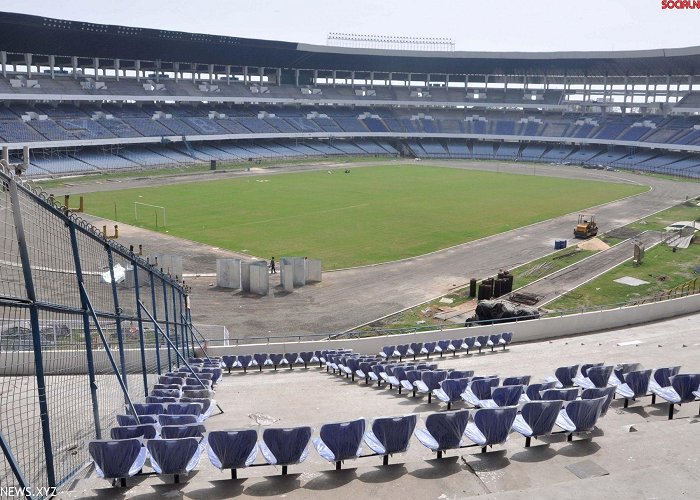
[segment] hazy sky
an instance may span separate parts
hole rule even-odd
[[[510,51],[621,50],[682,47],[700,45],[700,12],[696,10],[661,10],[661,0],[438,0],[426,1],[404,0],[167,0],[2,0],[0,10],[82,21],[319,44],[325,44],[328,32],[425,37],[451,37],[456,43],[456,50]]]

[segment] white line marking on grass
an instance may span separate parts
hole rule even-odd
[[[284,220],[295,218],[304,217],[309,215],[313,215],[333,212],[369,206],[369,203],[356,205],[317,211],[313,212],[305,212],[305,213],[276,218],[267,219],[263,220],[246,222],[238,224],[233,224],[234,228],[235,227],[245,226]]]

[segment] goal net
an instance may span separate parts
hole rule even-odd
[[[166,208],[163,206],[148,204],[140,202],[134,202],[134,216],[136,221],[146,224],[151,224],[158,228],[167,226],[167,219]]]

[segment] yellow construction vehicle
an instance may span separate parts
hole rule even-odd
[[[597,224],[596,226],[594,215],[580,214],[579,213],[577,226],[574,230],[574,238],[589,238],[597,235],[598,229]]]

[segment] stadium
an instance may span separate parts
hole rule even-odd
[[[700,202],[700,47],[598,52],[463,52],[448,38],[380,37],[333,33],[320,45],[92,23],[0,11],[0,128],[3,240],[0,340],[1,447],[0,496],[141,497],[229,498],[234,496],[349,497],[587,497],[593,494],[675,498],[699,490],[695,458],[700,394],[698,242],[695,235]]]

